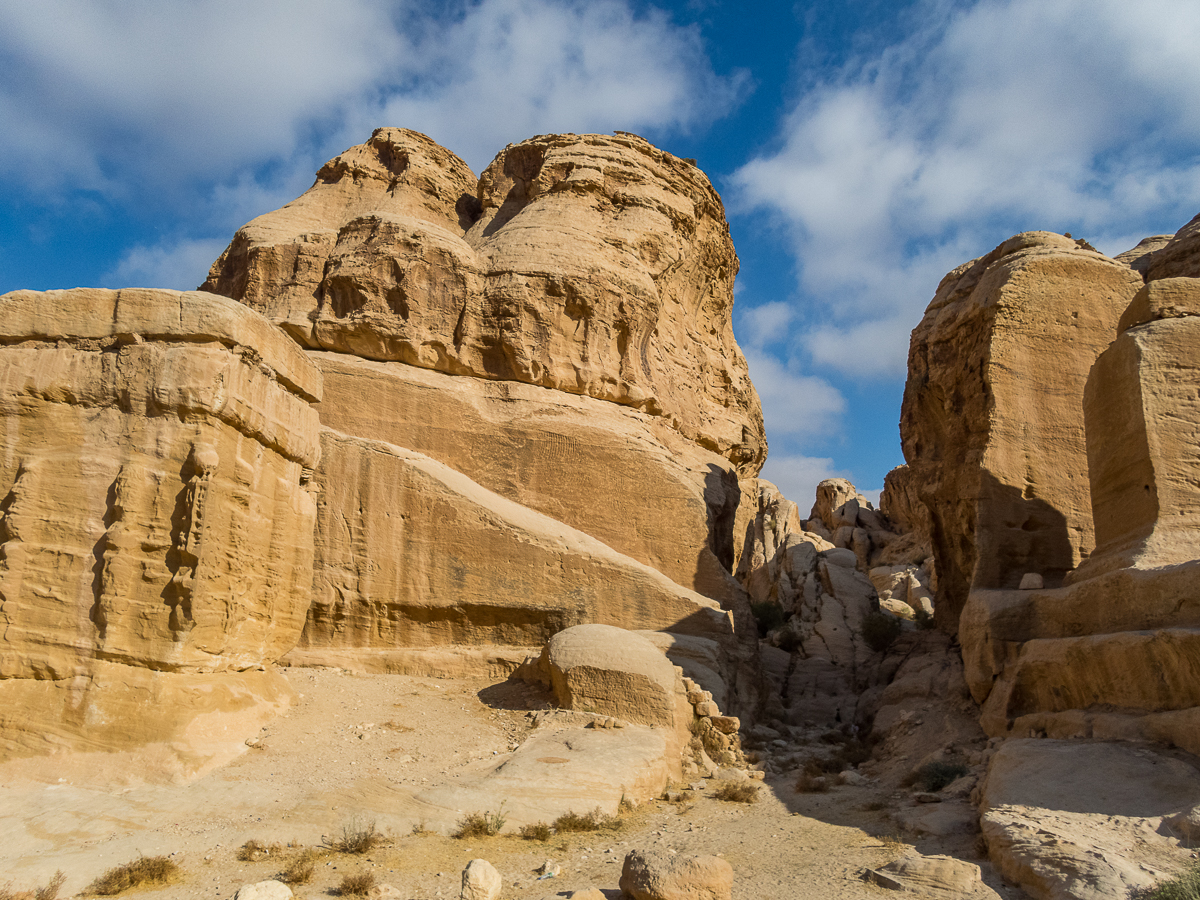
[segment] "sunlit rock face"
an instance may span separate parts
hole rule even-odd
[[[1138,273],[1062,235],[1032,231],[1011,238],[985,256],[947,274],[912,337],[900,428],[910,489],[928,510],[938,573],[936,620],[945,631],[957,632],[959,617],[971,589],[1016,588],[1027,573],[1039,574],[1046,586],[1055,586],[1088,555],[1094,544],[1083,414],[1084,386],[1094,361],[1115,337],[1117,321],[1142,283]]]
[[[5,727],[7,749],[22,752],[58,733],[60,742],[118,746],[167,739],[190,720],[180,712],[158,715],[131,699],[190,691],[155,675],[177,673],[198,690],[204,676],[263,667],[291,649],[299,638],[309,603],[316,505],[307,483],[319,456],[320,373],[288,338],[250,309],[222,297],[198,292],[81,289],[46,292],[17,291],[0,298],[0,411],[3,422],[0,476],[0,691],[34,698],[9,708],[6,721],[22,717],[33,733]],[[266,684],[234,688],[249,707],[274,704],[286,691]],[[213,686],[212,698],[230,689]]]
[[[662,417],[683,435],[755,474],[765,457],[761,409],[731,328],[732,286],[738,266],[720,199],[698,168],[628,134],[541,136],[503,149],[477,181],[463,162],[416,131],[388,128],[326,164],[313,187],[299,199],[244,226],[214,265],[203,288],[243,301],[282,326],[306,346],[462,375],[523,382],[622,404]]]

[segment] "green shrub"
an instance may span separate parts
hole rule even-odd
[[[1195,863],[1189,868],[1170,879],[1159,883],[1152,887],[1136,890],[1131,893],[1132,900],[1200,900],[1200,863]]]
[[[862,623],[861,632],[864,641],[870,649],[876,652],[881,652],[887,649],[900,635],[902,628],[901,620],[875,609],[865,616]]]

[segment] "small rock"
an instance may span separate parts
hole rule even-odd
[[[546,878],[559,876],[562,867],[551,860],[547,858],[537,870],[537,874],[541,877]]]
[[[703,791],[706,785],[704,781],[696,781],[689,784],[689,789],[693,791]]]
[[[931,900],[956,900],[969,897],[979,900],[986,898],[998,898],[999,895],[983,884],[979,866],[946,856],[927,856],[915,855],[905,857],[887,864],[878,870],[868,870],[866,876],[868,880],[888,889],[913,893]]]
[[[838,777],[841,783],[845,785],[856,786],[862,786],[868,783],[867,778],[857,771],[848,769],[841,772]]]
[[[575,892],[570,895],[569,900],[606,900],[605,896],[600,889],[594,887],[590,887]]]
[[[405,894],[393,885],[386,883],[382,883],[376,885],[369,890],[366,896],[370,900],[405,900]]]
[[[714,728],[719,732],[725,734],[736,734],[740,728],[740,719],[732,716],[713,716],[710,720]]]
[[[913,797],[917,803],[940,803],[944,798],[940,795],[936,793],[923,791],[924,792],[914,792]]]
[[[501,876],[492,864],[486,860],[477,858],[470,861],[462,873],[461,900],[495,900],[499,898],[502,886]]]
[[[713,856],[695,856],[671,855],[662,851],[634,850],[626,856],[619,885],[623,893],[636,900],[731,900],[733,873],[731,865],[723,859]]]
[[[1044,585],[1043,575],[1030,572],[1024,574],[1019,585],[1019,590],[1038,590],[1043,589]]]
[[[278,881],[268,880],[259,883],[243,885],[235,894],[235,900],[290,900],[293,896],[291,889],[286,885]]]
[[[720,715],[720,711],[718,706],[713,700],[703,700],[695,705],[695,714],[702,717],[716,717]]]
[[[1175,834],[1192,842],[1200,840],[1200,805],[1189,810],[1164,818],[1164,824]]]

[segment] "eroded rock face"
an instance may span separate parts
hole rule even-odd
[[[1146,282],[1165,278],[1182,277],[1200,277],[1200,215],[1197,215],[1174,235],[1166,244],[1154,251],[1143,270]]]
[[[306,483],[319,455],[317,413],[322,377],[294,344],[254,312],[225,298],[198,292],[80,289],[40,293],[19,290],[0,299],[0,412],[6,423],[0,480],[5,497],[0,515],[0,692],[28,697],[20,716],[48,716],[40,731],[111,750],[121,745],[111,737],[83,736],[90,709],[121,710],[129,745],[176,735],[180,719],[127,700],[189,691],[158,683],[150,672],[195,675],[260,667],[292,649],[303,625],[312,577],[314,502]],[[142,669],[147,677],[123,699],[101,695],[98,685],[128,683],[113,667]],[[16,744],[28,749],[43,737],[16,735]],[[44,688],[21,685],[35,678]],[[101,680],[97,665],[110,666]]]
[[[321,490],[317,520],[315,576],[309,621],[294,659],[321,664],[328,654],[352,649],[362,667],[384,672],[391,668],[390,653],[437,646],[507,645],[538,647],[561,629],[587,622],[676,631],[729,643],[733,635],[729,615],[715,602],[679,586],[655,570],[558,521],[499,496],[451,468],[414,451],[325,429],[322,433],[323,463],[315,478]]]
[[[1084,403],[1097,548],[1061,589],[973,592],[963,615],[960,633],[968,682],[984,709],[982,724],[990,734],[1045,733],[1053,737],[1093,737],[1163,740],[1199,753],[1200,694],[1197,639],[1200,611],[1193,588],[1200,566],[1195,552],[1199,519],[1194,486],[1200,464],[1193,436],[1200,414],[1196,399],[1200,373],[1195,350],[1200,336],[1200,288],[1200,281],[1181,278],[1152,282],[1140,290],[1122,321],[1125,330],[1097,361],[1088,380]]]
[[[379,129],[370,140],[326,164],[312,189],[295,202],[246,224],[213,267],[205,288],[242,300],[284,327],[306,346],[482,378],[524,382],[631,406],[662,417],[682,434],[754,475],[765,457],[761,410],[731,328],[732,284],[738,265],[718,195],[701,171],[630,134],[541,136],[504,149],[476,182],[463,162],[422,135],[402,129]]]
[[[1094,544],[1082,412],[1083,387],[1093,363],[1112,340],[1119,318],[1142,283],[1137,273],[1060,235],[1031,231],[1008,240],[986,256],[955,269],[943,281],[912,338],[901,423],[903,449],[918,497],[929,510],[938,574],[936,617],[940,627],[954,633],[970,589],[1015,588],[1026,573],[1041,574],[1046,585],[1055,586],[1088,555]]]

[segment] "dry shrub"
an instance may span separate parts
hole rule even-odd
[[[1200,863],[1193,863],[1190,867],[1174,876],[1151,887],[1132,891],[1131,896],[1136,900],[1200,900]]]
[[[810,759],[803,766],[797,778],[794,789],[798,793],[823,793],[830,790],[830,782],[826,774],[822,761],[815,759]]]
[[[280,880],[285,884],[292,885],[306,884],[310,882],[314,873],[315,863],[320,855],[316,850],[309,848],[302,851],[293,858],[280,876]]]
[[[752,781],[730,781],[721,781],[712,795],[717,799],[730,802],[753,803],[758,802],[760,786]]]
[[[344,875],[337,889],[339,896],[365,895],[376,885],[377,881],[375,874],[370,872]]]
[[[271,855],[277,855],[283,850],[279,843],[268,845],[251,838],[237,851],[236,858],[241,861],[256,861]]]
[[[113,896],[135,887],[153,884],[167,884],[179,875],[180,869],[173,861],[164,856],[149,857],[141,856],[134,861],[108,870],[89,885],[85,892],[108,896]]]
[[[471,813],[463,817],[458,823],[453,837],[460,839],[494,836],[500,832],[507,820],[503,813],[503,803],[500,808],[494,814],[490,811]]]
[[[569,833],[592,832],[603,830],[611,830],[620,826],[619,817],[606,815],[598,807],[589,813],[583,815],[570,811],[558,817],[553,824],[555,831],[560,834]]]
[[[415,731],[413,727],[399,723],[393,720],[390,720],[383,724],[382,727],[392,731],[401,732],[410,732]]]
[[[334,840],[330,845],[336,852],[352,854],[364,854],[385,843],[386,839],[382,832],[377,831],[374,820],[365,825],[353,818],[350,823],[343,826],[341,838]]]
[[[0,886],[0,900],[56,900],[59,891],[67,876],[60,869],[49,881],[45,886],[29,891],[18,891],[13,889],[12,882],[8,882],[4,886]]]
[[[552,835],[552,829],[546,822],[538,822],[521,826],[520,830],[520,834],[523,839],[528,840],[548,841]]]
[[[969,774],[969,768],[961,762],[935,761],[922,766],[916,774],[915,784],[928,792],[938,792],[959,778]]]

